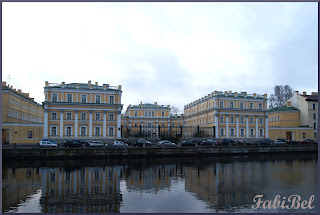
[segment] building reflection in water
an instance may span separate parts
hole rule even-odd
[[[102,213],[116,213],[120,212],[120,205],[122,201],[122,197],[120,193],[120,176],[122,173],[122,167],[118,166],[112,167],[87,167],[74,170],[70,169],[52,168],[40,168],[40,174],[42,177],[42,199],[41,197],[42,212],[47,213],[79,213],[83,212]]]

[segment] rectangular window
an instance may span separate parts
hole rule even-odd
[[[81,120],[86,120],[86,113],[83,113],[82,111],[81,116]]]
[[[71,94],[67,94],[67,102],[72,102],[73,95]]]
[[[259,103],[259,110],[262,110],[262,105],[263,104]]]
[[[165,127],[164,123],[163,125],[162,123],[162,127]]]
[[[100,95],[95,95],[95,103],[101,103],[101,99],[100,101],[101,97]]]
[[[57,118],[57,113],[56,112],[52,112],[51,120],[52,118],[52,120],[56,120]]]
[[[174,128],[174,124],[173,123],[171,127]]]
[[[250,129],[250,136],[253,137],[254,135],[254,129]]]
[[[96,113],[95,116],[95,120],[100,120],[101,118],[101,114],[100,113]]]
[[[262,124],[263,122],[263,118],[259,118],[259,123]]]
[[[135,117],[139,116],[138,115],[137,111],[135,111]]]
[[[155,114],[153,110],[152,115],[153,118]]]
[[[87,95],[81,95],[81,101],[82,103],[86,103],[87,101]]]
[[[240,117],[240,123],[244,123],[244,118],[242,117]]]
[[[66,127],[66,134],[67,136],[71,136],[72,134],[72,127],[68,127],[70,126]]]
[[[249,109],[253,109],[253,103],[249,103]]]
[[[259,132],[259,136],[262,137],[263,135],[263,129],[260,129]]]
[[[67,112],[66,114],[67,116],[67,120],[71,120],[72,118],[72,113],[71,112]]]
[[[244,136],[244,129],[240,129],[240,136]]]
[[[86,134],[86,127],[81,127],[81,131],[79,132],[81,132],[81,136],[85,136]]]
[[[279,115],[278,117],[278,122],[279,120]]]
[[[231,129],[231,133],[230,131],[232,137],[233,135],[234,137],[234,129]]]
[[[100,127],[95,127],[95,136],[100,136]]]
[[[316,110],[316,104],[313,104],[313,110]]]
[[[165,115],[163,111],[162,113],[162,117],[165,117]]]
[[[253,124],[254,120],[251,116],[250,121],[251,124],[252,122]]]
[[[220,123],[223,123],[223,119],[224,120],[222,115],[220,118]]]
[[[224,136],[224,129],[222,127],[220,130],[220,135],[223,136]]]
[[[134,127],[137,127],[139,125],[135,124],[134,123]]]
[[[32,131],[28,131],[28,138],[32,138]]]
[[[314,122],[314,129],[317,129],[316,122]]]
[[[109,98],[109,102],[110,104],[114,104],[114,96],[110,96]]]
[[[303,134],[303,138],[306,138],[306,134],[304,132]]]
[[[230,117],[230,123],[234,123],[234,117]]]
[[[240,102],[240,109],[244,109],[244,103],[242,102]]]
[[[230,108],[233,109],[234,107],[234,102],[230,102]]]
[[[115,114],[111,113],[109,115],[109,120],[112,121],[114,120],[114,115]]]
[[[210,103],[208,103],[208,107],[210,110]]]
[[[313,119],[316,119],[316,113],[313,113]]]
[[[220,101],[219,105],[220,103],[220,108],[223,108],[224,107],[224,103],[225,102],[221,101]]]
[[[53,94],[52,95],[52,102],[57,102],[58,95],[55,93]]]
[[[114,136],[114,128],[113,127],[109,127],[109,136]]]

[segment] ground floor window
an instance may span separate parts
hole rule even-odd
[[[259,132],[259,136],[263,136],[263,129],[260,129]]]
[[[231,129],[231,133],[230,131],[231,136],[235,136],[235,134],[234,129]]]
[[[114,128],[113,127],[109,127],[109,136],[114,136]]]
[[[224,129],[222,127],[220,130],[220,135],[223,136],[224,136]]]
[[[303,138],[306,138],[306,134],[304,132],[303,134]]]
[[[254,135],[254,129],[250,129],[250,136],[253,137]]]
[[[244,129],[240,129],[240,135],[243,136],[244,136]]]
[[[86,127],[81,127],[81,128],[80,132],[81,136],[85,136],[86,134]]]
[[[28,131],[28,138],[32,138],[32,131]]]
[[[56,127],[51,127],[51,134],[52,136],[56,136],[57,135],[57,131],[56,133],[57,129]]]
[[[66,126],[66,134],[67,136],[71,136],[72,134],[72,127],[68,126],[67,128]]]
[[[95,127],[95,136],[100,136],[100,127]]]

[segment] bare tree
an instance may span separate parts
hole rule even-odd
[[[180,114],[181,112],[182,111],[178,108],[174,106],[171,106],[171,108],[170,115],[173,116],[176,114]]]
[[[276,85],[274,88],[274,94],[271,94],[270,98],[269,99],[269,103],[271,106],[276,107],[284,105],[287,100],[293,96],[293,89],[288,85],[283,86],[281,85]]]

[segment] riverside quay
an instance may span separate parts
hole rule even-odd
[[[215,91],[207,95],[185,105],[183,114],[172,114],[170,105],[163,105],[156,103],[142,103],[135,105],[129,104],[125,112],[121,114],[123,107],[121,99],[123,91],[121,85],[113,86],[106,84],[99,85],[98,82],[92,83],[89,79],[88,83],[53,83],[45,82],[44,91],[45,98],[42,105],[38,104],[28,94],[7,85],[6,82],[2,82],[2,113],[3,117],[2,126],[2,144],[38,144],[43,138],[62,144],[69,140],[79,140],[88,142],[97,141],[110,144],[117,140],[135,141],[142,138],[157,142],[161,140],[169,140],[178,144],[187,139],[213,140],[230,139],[236,142],[240,140],[253,143],[268,138],[274,140],[281,138],[288,140],[303,141],[307,139],[317,140],[317,110],[318,106],[317,93],[308,95],[304,91],[302,95],[297,90],[284,106],[273,108],[267,107],[267,94],[259,95],[255,93],[224,91]]]

